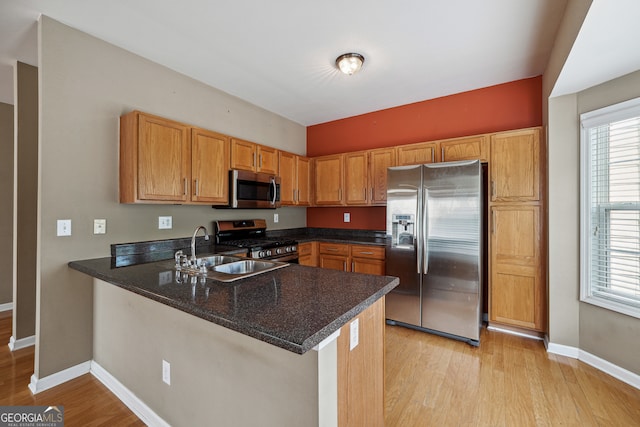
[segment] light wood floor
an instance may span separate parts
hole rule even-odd
[[[101,383],[90,374],[86,374],[52,389],[41,392],[34,396],[27,387],[33,374],[34,358],[34,346],[11,352],[7,344],[11,335],[11,312],[1,312],[0,317],[0,406],[26,405],[47,406],[64,406],[65,426],[69,427],[80,426],[141,426],[145,425]]]
[[[437,426],[640,426],[640,391],[576,360],[546,353],[542,342],[491,331],[483,330],[480,349],[463,343],[401,327],[386,326],[385,390],[386,427]],[[0,405],[63,405],[65,409],[65,426],[144,426],[138,418],[92,375],[88,374],[33,396],[27,387],[33,370],[33,347],[10,353],[7,345],[11,332],[11,312],[0,313]]]
[[[543,342],[487,330],[482,331],[480,349],[467,344],[397,326],[386,326],[385,383],[386,427],[437,426],[640,426],[640,391],[582,362],[569,358],[546,353]]]

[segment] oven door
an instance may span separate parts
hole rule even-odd
[[[280,207],[280,177],[272,175],[238,170],[230,170],[230,208],[276,208]]]

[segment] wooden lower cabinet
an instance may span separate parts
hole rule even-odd
[[[368,274],[385,275],[385,248],[380,246],[340,244],[320,242],[318,251],[319,267],[350,272],[354,272]]]
[[[489,321],[511,326],[543,332],[546,326],[545,317],[546,298],[544,258],[542,251],[542,220],[539,205],[531,205],[506,204],[491,207],[490,254],[490,306]]]
[[[305,242],[298,244],[299,264],[301,265],[317,267],[318,265],[318,246],[317,242]]]
[[[373,427],[384,427],[384,338],[385,316],[385,301],[383,297],[341,328],[337,343],[338,361],[338,427],[358,427],[362,426]],[[358,345],[351,349],[351,324],[357,319],[358,325]]]

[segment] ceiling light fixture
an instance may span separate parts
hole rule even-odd
[[[364,58],[361,54],[355,53],[348,53],[340,55],[335,62],[338,69],[343,73],[348,75],[352,75],[360,70],[364,62]]]

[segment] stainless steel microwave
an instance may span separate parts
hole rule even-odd
[[[277,208],[281,206],[280,201],[280,177],[269,174],[252,172],[240,170],[230,170],[230,199],[229,208],[247,208],[251,209],[260,208]]]

